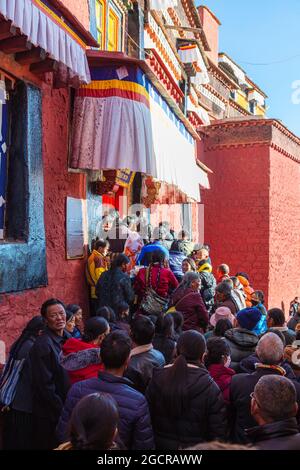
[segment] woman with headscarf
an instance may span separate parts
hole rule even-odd
[[[6,450],[27,450],[32,449],[33,441],[32,396],[32,374],[31,363],[29,359],[29,353],[37,338],[43,331],[45,327],[44,319],[40,316],[36,316],[30,320],[16,342],[12,346],[8,360],[0,380],[0,388],[2,384],[1,380],[4,376],[7,377],[7,371],[14,372],[14,368],[12,366],[14,361],[18,362],[23,360],[23,364],[17,382],[12,402],[6,407],[2,409],[4,418],[3,447]]]

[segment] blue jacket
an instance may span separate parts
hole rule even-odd
[[[102,392],[110,394],[117,402],[120,414],[119,433],[121,439],[127,449],[138,450],[150,450],[154,449],[154,445],[153,434],[148,405],[144,396],[133,388],[131,381],[123,377],[118,377],[106,372],[99,372],[99,378],[94,378],[76,383],[72,386],[68,394],[57,428],[57,436],[60,442],[65,442],[69,440],[68,431],[68,425],[73,409],[79,400],[83,397],[93,393]]]
[[[182,263],[186,258],[185,254],[178,251],[170,251],[169,264],[170,268],[175,276],[180,283],[182,279],[183,278]]]
[[[147,266],[149,265],[146,254],[147,255],[155,251],[162,251],[165,255],[167,260],[169,260],[169,252],[166,247],[162,245],[161,241],[156,241],[152,243],[143,247],[140,254],[138,258],[137,264],[140,265]]]

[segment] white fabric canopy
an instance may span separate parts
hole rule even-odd
[[[178,0],[149,0],[149,4],[150,10],[165,10],[169,8],[177,7],[178,5]]]
[[[184,64],[187,63],[191,63],[198,62],[199,58],[199,51],[197,46],[195,45],[192,46],[187,48],[180,48],[178,52],[179,54],[180,59]]]
[[[0,13],[7,19],[12,21],[13,25],[19,28],[23,34],[27,36],[29,41],[35,46],[39,46],[45,50],[52,58],[68,67],[83,83],[90,83],[90,75],[85,48],[81,45],[64,29],[57,24],[48,16],[29,0],[0,0]]]
[[[183,47],[178,49],[179,56],[182,63],[197,63],[200,72],[206,72],[207,68],[201,52],[197,44],[189,46],[187,48]]]
[[[154,157],[157,169],[157,179],[176,186],[183,192],[197,201],[200,201],[200,192],[199,185],[203,177],[203,172],[196,163],[195,156],[195,142],[191,135],[187,132],[183,124],[179,121],[163,99],[160,97],[154,88],[150,88],[150,104]]]

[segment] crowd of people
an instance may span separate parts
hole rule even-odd
[[[232,276],[228,264],[218,265],[214,276],[209,245],[192,244],[186,231],[176,237],[161,225],[151,241],[132,237],[136,244],[119,245],[113,256],[109,256],[112,244],[109,239],[95,240],[86,270],[91,299],[90,314],[77,305],[65,305],[62,300],[52,298],[42,304],[40,314],[32,319],[12,347],[0,381],[1,412],[4,420],[3,449],[116,450],[165,450],[219,448],[236,444],[248,449],[300,449],[300,356],[297,351],[300,340],[300,303],[297,297],[291,302],[289,322],[280,308],[265,309],[263,291],[252,288],[248,273],[239,272]]]

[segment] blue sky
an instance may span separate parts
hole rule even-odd
[[[293,104],[292,98],[295,92],[292,87],[298,79],[297,89],[300,90],[300,0],[251,0],[251,2],[242,2],[238,0],[202,0],[195,3],[206,5],[214,12],[221,22],[220,33],[220,51],[227,52],[247,73],[252,80],[265,91],[269,98],[267,102],[269,108],[267,113],[268,117],[280,119],[291,131],[300,136],[300,92],[296,93],[299,104]],[[257,64],[266,63],[270,65],[251,65],[246,63]]]

